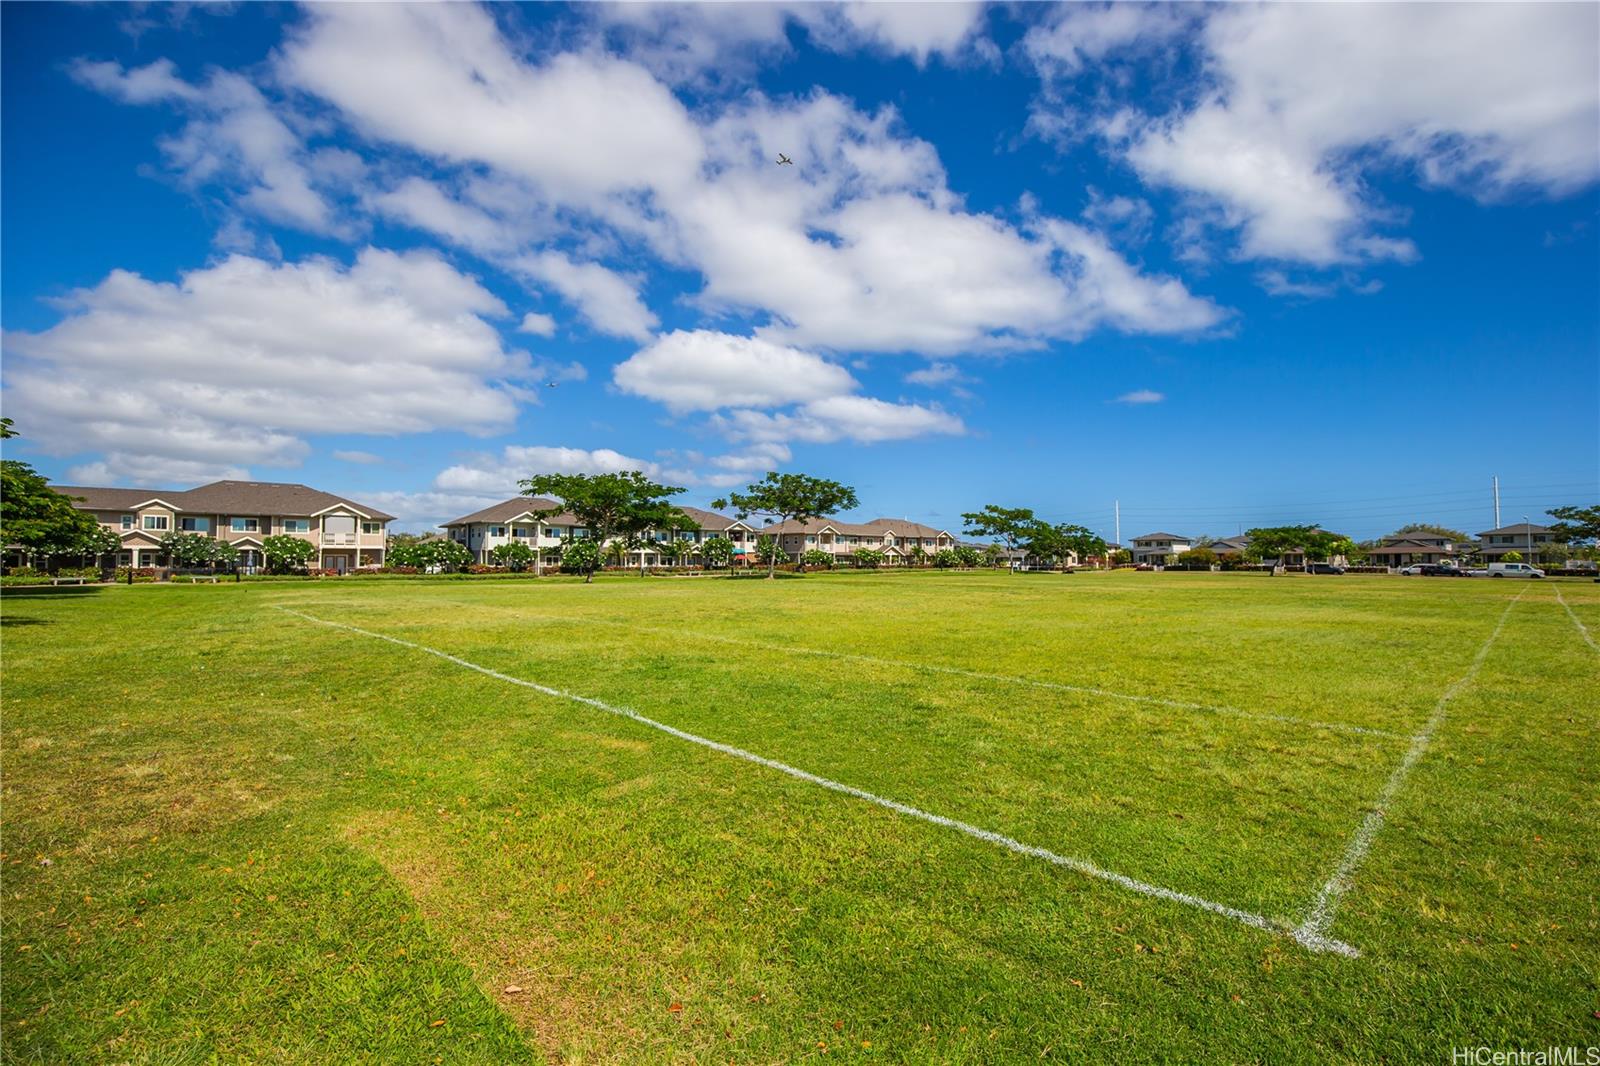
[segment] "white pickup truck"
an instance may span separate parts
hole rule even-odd
[[[1508,577],[1541,579],[1546,576],[1544,571],[1524,563],[1518,562],[1495,562],[1488,565],[1488,576],[1494,578],[1501,578]]]

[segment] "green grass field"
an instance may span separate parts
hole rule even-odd
[[[691,579],[341,581],[128,588],[3,600],[3,1052],[15,1062],[536,1062],[1023,1061],[1448,1062],[1451,1046],[1600,1045],[1600,650],[1600,584],[1121,573],[1106,575],[850,574],[777,581]],[[1069,866],[863,799],[505,677],[558,689],[1048,853]],[[503,679],[367,633],[394,637],[500,673]]]

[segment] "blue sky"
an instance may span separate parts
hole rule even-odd
[[[1600,494],[1600,7],[1589,5],[1014,6],[900,5],[144,7],[7,4],[3,24],[3,405],[25,435],[7,450],[62,482],[182,487],[225,476],[301,481],[378,505],[420,528],[508,496],[533,472],[646,468],[701,504],[774,468],[831,476],[858,487],[864,516],[907,516],[954,528],[961,512],[995,501],[1113,533],[1112,501],[1121,500],[1124,538],[1155,529],[1221,535],[1255,524],[1309,520],[1365,537],[1413,520],[1488,529],[1490,477],[1502,479],[1505,521]]]

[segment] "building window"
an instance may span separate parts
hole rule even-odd
[[[162,515],[145,515],[143,518],[143,529],[148,530],[167,530],[169,527],[169,520],[168,516]]]
[[[124,551],[117,554],[117,564],[120,566],[128,566],[132,565],[133,552],[129,551]]]
[[[134,527],[134,516],[130,514],[123,514],[120,519],[120,525],[123,530],[132,530]]]
[[[364,534],[380,534],[383,530],[383,526],[381,522],[375,521],[363,521],[361,524],[361,532]]]
[[[259,532],[259,520],[256,518],[231,517],[230,527],[233,532]]]
[[[503,537],[506,535],[504,526],[495,526],[490,528],[490,535],[496,537]]]
[[[514,538],[526,538],[530,536],[530,532],[526,527],[516,526],[512,530]]]
[[[186,516],[179,519],[179,529],[186,532],[199,532],[204,533],[210,531],[210,519],[203,517],[192,517]]]
[[[310,520],[302,518],[286,518],[281,521],[284,533],[308,533],[310,529]],[[241,520],[235,519],[236,523]],[[235,529],[239,528],[235,524]]]

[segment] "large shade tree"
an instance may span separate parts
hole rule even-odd
[[[0,462],[0,539],[0,543],[19,545],[30,554],[47,555],[82,554],[84,544],[100,527],[93,515],[76,507],[73,498],[51,489],[47,480],[26,463],[7,459]]]
[[[733,508],[741,521],[755,514],[780,523],[791,521],[802,523],[841,510],[849,510],[860,505],[855,490],[838,482],[795,473],[768,472],[762,481],[749,485],[745,492],[733,492],[711,504],[716,509]],[[769,579],[774,577],[779,551],[766,556]]]
[[[1246,532],[1248,542],[1244,555],[1255,563],[1269,559],[1278,560],[1286,554],[1305,551],[1313,534],[1317,532],[1317,527],[1313,524],[1292,526],[1252,528]]]
[[[1013,554],[1017,552],[1022,544],[1038,531],[1039,522],[1030,508],[1009,508],[989,503],[981,511],[962,514],[966,531],[974,535],[997,538]]]
[[[1588,506],[1563,506],[1550,509],[1547,513],[1558,520],[1550,529],[1555,540],[1587,554],[1600,542],[1600,505]]]
[[[535,512],[538,518],[570,511],[599,545],[614,539],[642,536],[649,529],[678,529],[686,519],[669,498],[684,492],[683,488],[655,483],[639,470],[591,475],[583,474],[539,474],[520,481],[524,495],[549,497],[560,501],[560,506]],[[593,569],[585,572],[586,583],[592,581]]]

